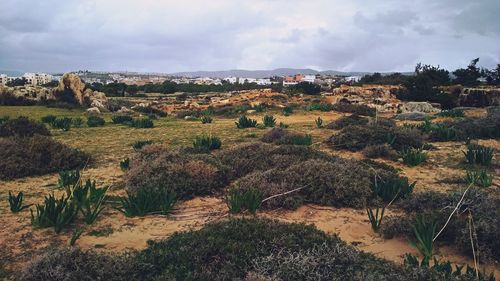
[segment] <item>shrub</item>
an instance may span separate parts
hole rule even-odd
[[[62,170],[69,170],[83,167],[89,162],[90,158],[87,154],[78,150],[71,148],[52,139],[49,137],[36,135],[32,138],[8,138],[0,139],[0,160],[0,179],[11,179],[45,174]]]
[[[195,196],[210,195],[226,186],[229,181],[230,176],[229,169],[223,165],[213,156],[209,154],[192,154],[187,151],[169,150],[156,145],[146,146],[133,160],[131,167],[126,176],[126,184],[129,191],[133,193],[142,188],[149,189],[154,188],[163,189],[169,192],[173,192],[177,195],[179,199],[189,199]]]
[[[381,158],[391,160],[395,160],[399,157],[397,153],[390,145],[386,144],[379,144],[377,145],[370,145],[365,147],[362,152],[365,157],[370,158]]]
[[[294,108],[290,105],[288,105],[284,107],[282,111],[283,111],[284,116],[288,116],[292,114],[293,114]]]
[[[364,125],[368,124],[369,120],[365,117],[355,114],[353,114],[348,116],[344,116],[330,123],[326,126],[329,129],[333,129],[338,130],[351,125]]]
[[[135,193],[127,192],[127,197],[120,197],[120,205],[117,209],[128,217],[141,216],[154,213],[160,213],[164,215],[170,214],[176,202],[176,196],[174,192],[168,191],[161,188],[157,189],[153,188],[140,188]]]
[[[137,107],[132,107],[133,110],[141,113],[148,114],[152,114],[156,115],[160,117],[166,117],[167,115],[167,113],[166,113],[162,110],[151,107],[135,106]]]
[[[263,207],[272,209],[281,207],[290,209],[294,209],[301,205],[305,201],[322,205],[341,207],[345,207],[364,208],[373,197],[371,184],[372,174],[368,171],[366,166],[356,161],[341,160],[337,160],[332,163],[322,160],[315,159],[301,162],[283,169],[277,168],[262,172],[258,171],[241,178],[232,184],[234,188],[245,190],[256,188],[262,191],[264,197],[267,197],[297,189],[296,191],[284,196],[277,197],[264,202]]]
[[[493,182],[493,175],[491,175],[485,170],[477,171],[469,170],[471,171],[466,171],[465,181],[469,184],[476,184],[476,185],[484,188],[487,187],[491,186]]]
[[[213,122],[213,118],[209,116],[203,116],[201,119],[202,124],[208,124]]]
[[[375,116],[376,112],[376,109],[374,108],[369,107],[365,105],[356,104],[352,104],[343,102],[339,102],[334,104],[333,103],[332,109],[336,111],[350,113],[366,116]]]
[[[12,213],[16,213],[21,211],[25,209],[30,207],[32,205],[23,205],[23,199],[24,197],[23,192],[19,192],[15,197],[9,190],[9,199],[8,197],[9,205],[10,209]]]
[[[424,136],[417,129],[413,129],[401,127],[388,127],[383,125],[371,124],[366,125],[354,125],[345,127],[329,139],[330,145],[334,148],[339,149],[347,149],[353,151],[361,150],[367,146],[372,145],[388,144],[396,150],[403,150],[407,148],[413,148],[422,147],[424,144]]]
[[[227,198],[227,204],[231,213],[239,213],[247,209],[251,214],[255,215],[257,210],[261,205],[263,200],[262,193],[260,190],[252,188],[247,190],[239,190],[234,188],[229,191]]]
[[[31,106],[36,104],[36,101],[32,100],[26,98],[21,96],[17,96],[11,93],[6,92],[8,93],[2,92],[4,93],[0,93],[0,105],[5,106]]]
[[[404,198],[413,192],[416,182],[410,184],[407,178],[395,177],[391,178],[378,180],[373,181],[373,191],[386,203],[390,203],[400,198]]]
[[[136,128],[153,128],[154,126],[154,125],[153,121],[149,118],[138,118],[136,119],[131,120],[133,121],[126,123],[130,126]]]
[[[416,166],[426,161],[427,157],[427,153],[425,152],[421,149],[415,149],[411,148],[413,149],[409,149],[403,150],[400,154],[400,155],[402,159],[405,164],[411,167]]]
[[[264,219],[233,219],[225,221],[210,223],[200,230],[173,234],[169,239],[161,241],[150,241],[147,249],[140,253],[138,260],[142,263],[151,264],[150,279],[164,280],[168,278],[179,280],[242,280],[249,271],[256,271],[260,274],[267,274],[289,280],[307,280],[308,270],[312,268],[316,270],[314,276],[321,276],[326,279],[338,279],[355,280],[357,276],[370,276],[377,280],[386,276],[393,281],[395,276],[401,274],[402,270],[369,254],[362,253],[347,245],[335,236],[329,236],[311,226],[296,224],[290,224]],[[295,258],[287,263],[275,257],[285,253],[311,253],[309,251],[320,251],[314,258],[304,259]],[[403,277],[396,280],[409,280]],[[291,254],[297,258],[297,254]]]
[[[57,117],[54,115],[46,115],[41,118],[41,122],[46,124],[50,124],[55,121]]]
[[[276,118],[275,120],[274,116],[270,115],[265,115],[263,118],[263,123],[265,127],[275,127],[276,123]]]
[[[31,120],[26,117],[19,117],[14,119],[10,119],[1,123],[0,126],[0,137],[31,137],[36,134],[40,135],[49,136],[50,132],[44,124]]]
[[[467,147],[467,151],[463,152],[465,156],[465,160],[467,164],[476,165],[489,166],[491,163],[493,158],[494,150],[495,149],[484,146],[476,144],[469,144]]]
[[[80,128],[83,124],[83,119],[79,117],[76,117],[72,119],[71,125],[76,128]]]
[[[323,119],[321,117],[317,117],[319,118],[315,119],[315,123],[317,128],[322,128],[323,126]]]
[[[132,144],[132,148],[137,151],[138,150],[142,149],[144,146],[153,144],[153,141],[151,140],[138,140],[140,141],[136,141]]]
[[[131,116],[125,115],[116,115],[112,116],[112,122],[115,124],[123,124],[127,122],[132,122],[133,118]]]
[[[144,277],[149,268],[144,265],[140,265],[135,259],[135,255],[128,253],[121,255],[112,256],[92,251],[83,251],[75,246],[70,248],[56,248],[50,249],[34,259],[26,265],[21,273],[20,280],[27,281],[43,281],[47,280],[60,281],[74,281],[107,280],[111,281],[132,280],[141,280],[143,275]]]
[[[438,116],[445,117],[457,118],[460,117],[465,117],[464,111],[460,109],[453,109],[449,110],[444,110],[437,114]]]
[[[72,118],[66,117],[59,117],[61,118],[57,118],[50,123],[50,124],[52,128],[60,129],[64,131],[69,131],[73,122]]]
[[[312,144],[312,136],[307,134],[304,135],[299,133],[289,132],[283,129],[279,128],[274,128],[264,134],[261,140],[268,143],[274,143],[280,145],[304,145],[308,146]]]
[[[249,118],[244,115],[239,118],[238,122],[235,122],[236,125],[238,129],[254,127],[256,127],[257,123],[257,121]]]
[[[87,126],[90,127],[96,127],[103,126],[105,124],[105,120],[103,118],[96,116],[91,116],[87,117]]]
[[[124,158],[126,159],[120,161],[120,169],[123,171],[129,170],[130,168],[130,158],[126,157],[128,158]]]
[[[215,136],[208,136],[202,135],[204,136],[197,136],[193,142],[193,146],[196,151],[203,152],[209,152],[213,150],[218,149],[221,147],[221,139]]]
[[[331,104],[327,103],[312,103],[314,104],[309,104],[306,108],[307,111],[321,111],[326,112],[331,111],[333,107]]]
[[[76,215],[78,210],[73,202],[63,196],[59,199],[55,199],[54,195],[45,196],[45,200],[44,204],[40,204],[36,205],[36,214],[33,213],[33,210],[30,210],[31,214],[31,224],[36,227],[41,228],[54,227],[54,232],[59,233],[63,227],[71,223],[74,219]]]

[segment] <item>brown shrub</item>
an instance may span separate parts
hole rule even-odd
[[[35,135],[34,137],[28,138],[6,138],[0,139],[0,175],[0,179],[11,179],[29,176],[40,175],[63,170],[69,170],[83,167],[89,161],[90,156],[83,152],[69,147],[50,138],[45,136]]]
[[[369,119],[365,117],[360,116],[356,114],[353,114],[348,116],[344,116],[330,123],[325,127],[329,129],[339,130],[350,125],[364,125],[368,123]]]
[[[36,134],[48,136],[50,135],[50,132],[43,123],[31,120],[26,117],[19,117],[14,119],[10,119],[0,124],[0,137],[30,137]]]
[[[174,191],[179,199],[188,199],[200,195],[207,195],[212,194],[226,186],[230,179],[230,170],[211,154],[193,154],[186,151],[174,150],[170,150],[158,145],[150,145],[143,148],[133,160],[131,164],[131,167],[126,176],[126,184],[129,191],[134,192],[141,188],[162,188],[170,191]]]
[[[397,160],[398,156],[397,152],[389,145],[387,144],[379,144],[377,145],[370,145],[365,147],[362,152],[365,157],[370,158],[381,158],[391,160]]]

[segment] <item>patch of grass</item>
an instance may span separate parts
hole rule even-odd
[[[242,212],[248,210],[251,214],[255,215],[257,210],[260,208],[263,199],[263,195],[261,191],[257,189],[252,188],[247,190],[241,190],[232,188],[228,193],[226,201],[230,211],[233,214]]]
[[[116,209],[124,214],[128,217],[140,216],[144,216],[148,214],[159,213],[165,215],[170,214],[177,200],[174,192],[170,192],[163,189],[145,189],[141,188],[134,193],[127,192],[127,197],[120,197],[120,206],[116,208]]]
[[[480,187],[486,188],[487,187],[491,186],[493,183],[493,175],[489,174],[486,170],[474,171],[476,170],[469,170],[467,171],[464,179],[467,184],[474,184]]]
[[[476,144],[469,144],[467,147],[467,151],[462,153],[464,153],[466,163],[471,165],[475,165],[490,166],[493,158],[494,153],[494,149],[484,146]]]
[[[102,118],[97,116],[91,116],[87,117],[87,126],[90,127],[99,127],[104,126],[105,122],[106,121]]]

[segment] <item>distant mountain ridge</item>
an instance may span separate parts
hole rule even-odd
[[[272,70],[248,70],[238,69],[219,71],[204,71],[182,72],[170,73],[169,75],[175,76],[190,77],[212,77],[223,78],[231,76],[237,77],[258,78],[262,78],[276,76],[285,76],[299,74],[317,74],[330,75],[353,76],[362,76],[367,74],[371,74],[371,72],[346,72],[331,70],[319,71],[312,69],[307,68],[303,69],[289,68],[279,68]]]
[[[23,75],[25,73],[20,71],[14,70],[0,70],[0,74],[4,74],[11,77],[18,77]]]

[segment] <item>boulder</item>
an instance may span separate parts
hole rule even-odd
[[[89,108],[86,110],[87,114],[93,116],[101,114],[101,110],[100,112],[99,108],[95,107],[90,107],[92,108]]]
[[[427,119],[428,118],[428,114],[420,112],[405,112],[407,113],[402,113],[398,114],[393,118],[396,120],[417,121],[423,121]]]
[[[99,108],[100,111],[107,111],[108,101],[106,96],[104,93],[96,91],[86,88],[85,84],[78,75],[71,73],[65,73],[62,77],[56,90],[56,99],[58,96],[58,94],[66,93],[68,91],[72,92],[75,100],[81,105],[87,107],[94,107]]]
[[[487,88],[483,89],[479,88],[478,89],[474,88],[465,88],[459,97],[459,105],[465,107],[479,107],[496,106],[500,105],[500,89],[498,88],[487,89]]]
[[[401,105],[399,109],[401,113],[410,113],[414,112],[423,113],[437,113],[441,111],[439,108],[437,108],[430,103],[426,102],[408,102],[406,103]]]

